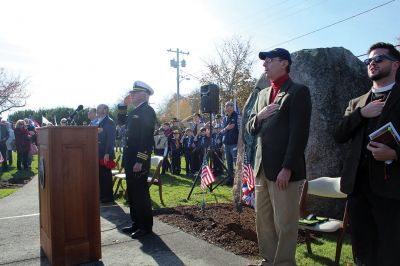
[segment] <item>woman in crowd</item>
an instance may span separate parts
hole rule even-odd
[[[24,169],[28,169],[28,163],[31,140],[31,137],[28,130],[24,120],[18,120],[16,124],[14,132],[15,134],[15,142],[17,153],[17,165],[18,171],[22,169],[23,166]]]

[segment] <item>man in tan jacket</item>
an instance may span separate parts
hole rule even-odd
[[[258,96],[248,123],[248,131],[256,137],[256,154],[254,172],[255,176],[256,214],[256,225],[260,254],[264,259],[260,265],[292,266],[296,265],[295,254],[297,239],[299,212],[299,196],[301,180],[306,179],[306,172],[304,152],[308,140],[311,111],[311,101],[309,91],[306,86],[294,83],[289,77],[290,67],[292,62],[290,54],[286,49],[278,48],[268,52],[261,52],[258,57],[264,61],[265,72],[271,82],[271,86],[261,91]]]

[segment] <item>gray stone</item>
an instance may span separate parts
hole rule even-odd
[[[310,180],[323,176],[340,176],[342,165],[343,155],[347,146],[335,143],[333,136],[334,129],[342,117],[350,99],[360,96],[370,89],[371,83],[367,75],[367,70],[365,65],[349,51],[343,48],[336,47],[334,48],[325,48],[301,50],[292,54],[293,62],[290,75],[294,81],[304,84],[309,87],[312,100],[312,113],[309,139],[306,151],[307,177]]]
[[[347,49],[337,47],[333,48],[328,48],[308,49],[299,51],[292,54],[293,63],[290,75],[294,81],[304,84],[309,87],[312,100],[312,111],[309,140],[306,150],[307,179],[310,180],[323,176],[340,176],[342,168],[343,160],[348,145],[340,145],[336,143],[333,138],[333,133],[336,126],[342,117],[350,99],[357,97],[368,91],[371,87],[371,83],[367,75],[367,69],[365,65]],[[343,214],[343,201],[337,200],[327,201],[320,201],[316,198],[311,198],[312,202],[310,210],[317,209],[323,213],[338,217]]]

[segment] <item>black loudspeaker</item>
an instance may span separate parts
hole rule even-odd
[[[209,85],[204,85],[200,87],[201,104],[200,109],[202,113],[218,113],[219,111],[219,88],[217,85],[213,84],[207,84]]]

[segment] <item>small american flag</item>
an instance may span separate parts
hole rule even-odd
[[[201,189],[203,190],[210,184],[216,181],[215,177],[213,175],[211,169],[207,163],[207,162],[205,159],[203,162],[201,176]]]
[[[254,181],[254,173],[251,165],[248,161],[246,153],[245,153],[244,157],[243,170],[243,179],[246,180],[247,185],[249,190],[251,191],[254,187],[255,186]]]

